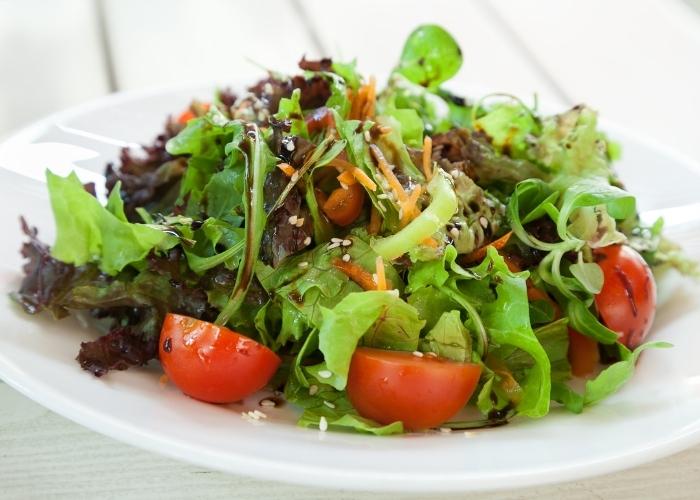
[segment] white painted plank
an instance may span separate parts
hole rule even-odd
[[[289,485],[214,472],[155,455],[118,442],[90,431],[47,410],[0,382],[0,499],[65,498],[77,499],[110,498],[188,499],[195,498],[318,500],[327,499],[387,500],[416,499],[415,495],[342,492]],[[559,485],[485,494],[470,494],[468,498],[489,500],[512,498],[527,500],[610,498],[637,500],[641,498],[692,498],[700,487],[700,446],[677,455],[621,473]],[[420,497],[424,499],[465,498],[465,495],[433,495]]]
[[[180,1],[156,0],[145,2],[138,0],[105,0],[105,18],[112,50],[117,83],[120,89],[190,82],[208,82],[223,83],[240,81],[243,76],[243,84],[265,72],[250,61],[278,71],[292,71],[303,54],[316,55],[312,40],[303,26],[300,17],[289,2],[277,0],[260,0],[256,2],[232,2],[224,0]]]
[[[584,2],[572,0],[541,0],[537,2],[523,2],[516,0],[496,0],[493,4],[499,13],[546,69],[574,100],[586,102],[598,109],[602,115],[667,144],[700,161],[700,144],[698,132],[698,118],[700,111],[700,16],[679,0],[588,0]]]
[[[482,88],[489,92],[509,92],[529,99],[534,92],[554,93],[548,81],[531,66],[520,51],[486,13],[476,0],[459,1],[439,0],[427,2],[423,0],[387,0],[379,2],[375,0],[355,0],[350,3],[338,3],[325,0],[302,1],[306,12],[316,28],[323,43],[333,56],[349,60],[357,57],[360,70],[375,75],[382,81],[397,62],[407,35],[419,24],[435,23],[443,26],[456,38],[464,53],[464,64],[458,77],[460,84]]]
[[[0,113],[0,136],[48,113],[109,92],[108,83],[100,45],[94,5],[91,0],[59,0],[48,2],[37,0],[0,1]]]

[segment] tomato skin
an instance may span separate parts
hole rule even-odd
[[[569,338],[568,359],[570,363],[572,374],[577,377],[584,377],[593,374],[600,361],[600,357],[597,342],[594,340],[581,334],[573,329],[568,328]]]
[[[359,183],[347,186],[347,189],[341,187],[334,190],[322,206],[322,210],[331,221],[337,225],[342,226],[347,226],[353,223],[361,214],[365,198],[364,188]]]
[[[329,108],[322,106],[312,111],[305,119],[308,132],[311,134],[325,129],[334,128],[335,124],[333,116]]]
[[[418,430],[436,427],[453,417],[469,400],[479,380],[481,368],[478,364],[460,363],[429,356],[418,357],[410,353],[359,347],[354,353],[348,377],[347,394],[355,409],[363,416],[385,425],[400,420],[408,430]]]
[[[282,361],[275,353],[261,344],[229,329],[215,324],[176,314],[167,314],[161,330],[159,345],[159,357],[163,368],[168,378],[184,393],[193,398],[210,403],[229,403],[238,401],[263,388],[273,376]]]
[[[641,256],[633,249],[624,245],[614,245],[595,250],[596,261],[603,270],[604,283],[600,292],[595,298],[596,307],[604,324],[619,335],[619,341],[631,349],[641,344],[651,328],[656,308],[656,285],[650,269]]]

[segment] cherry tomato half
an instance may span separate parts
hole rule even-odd
[[[341,187],[334,190],[322,206],[322,210],[331,221],[340,226],[347,226],[353,223],[361,214],[365,198],[364,188],[358,183],[347,186],[347,189]]]
[[[417,357],[411,353],[359,347],[354,353],[348,377],[347,394],[355,409],[363,416],[384,424],[401,421],[407,429],[416,430],[437,427],[451,418],[468,402],[479,380],[482,367],[471,363],[461,363],[430,356]]]
[[[261,389],[267,384],[278,368],[281,360],[273,351],[253,340],[224,327],[189,317],[173,314],[167,314],[161,330],[159,352],[160,361],[167,376],[182,392],[196,399],[213,403],[229,403],[238,401]]]
[[[632,248],[622,245],[612,245],[596,251],[596,261],[603,270],[604,282],[601,292],[595,297],[595,303],[603,323],[609,328],[619,334],[619,341],[631,349],[638,346],[644,339],[651,327],[655,315],[656,303],[656,288],[654,279],[650,269],[641,256]]]

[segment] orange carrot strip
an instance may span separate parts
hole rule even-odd
[[[372,205],[370,216],[370,221],[368,227],[368,232],[370,235],[374,235],[378,234],[381,228],[381,216],[378,210]]]
[[[461,258],[461,264],[469,264],[473,263],[480,262],[485,258],[487,251],[488,247],[493,247],[498,250],[502,249],[508,242],[512,234],[512,230],[498,239],[467,254]]]
[[[359,167],[355,167],[350,171],[355,179],[366,188],[371,191],[376,191],[377,186],[375,182],[363,171]]]
[[[287,163],[281,163],[276,166],[288,177],[291,177],[296,171],[296,169]]]
[[[355,177],[352,172],[353,171],[348,170],[344,170],[341,174],[337,176],[337,180],[342,184],[346,185],[347,186],[358,183]]]
[[[375,144],[371,144],[370,149],[378,163],[378,166],[382,173],[388,181],[391,188],[395,193],[400,202],[405,202],[408,198],[408,196],[392,170],[390,169],[387,161],[380,149]]]
[[[352,262],[346,262],[337,257],[332,260],[332,265],[365,290],[377,290],[377,285],[374,280],[372,275],[360,266]]]
[[[432,140],[430,136],[425,136],[423,145],[422,160],[422,167],[427,180],[430,181],[432,178]]]
[[[376,290],[387,290],[387,282],[385,273],[385,269],[383,260],[381,256],[377,256],[375,261],[376,269],[376,274],[377,278],[376,283]]]

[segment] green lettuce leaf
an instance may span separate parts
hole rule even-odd
[[[439,26],[435,25],[421,25],[410,34],[405,43],[396,72],[400,73],[413,82],[426,87],[436,87],[454,76],[460,68],[462,63],[462,53],[458,44],[448,32]]]
[[[442,314],[436,324],[420,342],[420,350],[423,352],[434,352],[439,356],[460,362],[471,361],[471,336],[462,321],[458,310],[453,310]]]
[[[107,208],[103,207],[98,200],[86,191],[77,176],[73,173],[64,178],[56,175],[47,170],[46,175],[50,198],[56,226],[56,238],[51,254],[58,260],[79,266],[91,262],[97,263],[100,269],[107,274],[115,275],[128,265],[141,261],[153,250],[166,250],[178,244],[178,238],[155,227],[147,225],[127,222],[116,186],[110,195]]]

